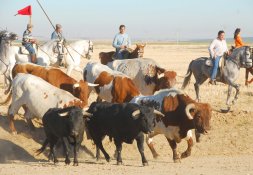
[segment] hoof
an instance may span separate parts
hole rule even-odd
[[[159,154],[154,154],[153,157],[155,159],[157,159],[159,156]]]
[[[13,135],[17,135],[17,131],[12,131],[11,134]]]
[[[181,163],[181,159],[179,157],[178,159],[174,159],[174,163]]]
[[[117,161],[117,165],[122,165],[124,163],[121,161]]]
[[[78,162],[74,162],[73,165],[74,166],[78,166]]]
[[[110,158],[106,158],[106,161],[109,162],[110,162]]]
[[[68,165],[69,165],[71,161],[69,160],[71,159],[65,159],[65,164]]]
[[[55,159],[54,162],[54,164],[57,164],[59,162],[58,159]]]
[[[148,166],[148,162],[143,162],[143,166]]]
[[[184,152],[181,154],[181,158],[185,158],[190,156],[190,153],[186,152]]]

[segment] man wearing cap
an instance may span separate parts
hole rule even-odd
[[[60,24],[56,24],[56,29],[55,30],[51,35],[51,40],[56,40],[54,39],[61,40],[63,39],[62,30],[62,26]]]
[[[22,44],[28,51],[31,57],[31,62],[36,64],[37,62],[37,60],[35,50],[33,47],[33,44],[37,43],[36,42],[36,41],[32,36],[32,31],[33,25],[29,24],[28,23],[27,28],[24,32],[23,35]]]
[[[57,51],[55,51],[59,53],[58,57],[59,61],[59,64],[62,65],[62,61],[65,53],[63,52],[65,52],[64,49],[65,40],[62,33],[62,26],[60,24],[56,24],[56,28],[54,32],[51,35],[51,40],[55,40],[57,42],[56,47]]]

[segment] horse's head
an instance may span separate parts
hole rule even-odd
[[[142,58],[144,54],[144,46],[145,48],[146,44],[136,44],[136,49],[135,50],[137,51],[138,55],[137,57],[140,58]]]
[[[88,42],[89,43],[88,50],[86,54],[86,58],[89,59],[90,59],[93,53],[93,43],[90,39]]]
[[[244,68],[248,68],[252,67],[252,52],[250,47],[248,46],[244,46],[242,47],[241,47],[234,49],[230,56],[232,59],[236,60],[236,62],[240,65],[237,65]]]
[[[6,31],[7,30],[4,30],[0,31],[0,42],[4,41],[6,41],[4,42],[9,44],[11,41],[16,40],[18,39],[18,35],[14,33]]]

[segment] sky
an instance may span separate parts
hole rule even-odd
[[[54,24],[59,23],[63,26],[64,35],[66,39],[76,39],[80,38],[93,39],[112,39],[118,31],[119,24],[126,24],[126,31],[132,39],[147,40],[182,40],[203,39],[216,38],[218,30],[224,30],[226,34],[227,38],[232,38],[234,30],[238,27],[241,28],[241,37],[253,37],[253,0],[127,0],[123,1],[115,0],[39,0],[50,18]],[[33,35],[41,39],[49,39],[53,29],[43,12],[39,6],[36,0],[0,0],[0,29],[7,29],[18,34],[21,37],[29,20],[29,16],[14,16],[19,10],[29,5],[32,5],[32,22],[34,26]]]

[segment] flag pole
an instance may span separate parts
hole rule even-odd
[[[32,25],[32,15],[30,15],[29,18],[29,24]]]

